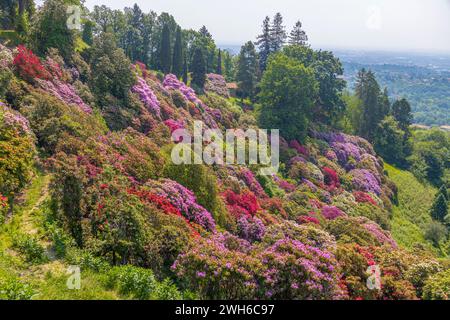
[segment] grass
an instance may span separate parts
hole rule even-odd
[[[423,244],[431,250],[438,253],[425,238],[424,233],[425,228],[432,220],[429,211],[434,199],[437,189],[428,184],[424,184],[417,180],[415,176],[410,172],[398,169],[386,163],[385,168],[389,176],[396,184],[399,190],[398,198],[399,202],[398,206],[393,206],[392,233],[394,239],[398,242],[400,246],[407,248],[412,248],[416,244]]]

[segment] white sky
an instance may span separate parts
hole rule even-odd
[[[441,51],[450,52],[450,0],[219,0],[86,0],[86,4],[90,9],[95,5],[104,4],[116,10],[137,3],[143,11],[170,12],[183,28],[199,29],[204,23],[213,35],[217,44],[240,44],[249,40],[253,40],[260,31],[260,26],[266,14],[272,17],[278,10],[284,17],[288,30],[299,18],[310,39],[310,43],[315,47],[338,48],[353,48],[387,50],[396,50]]]

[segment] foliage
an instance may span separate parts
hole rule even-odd
[[[311,117],[312,107],[318,88],[311,69],[305,68],[302,64],[291,58],[283,54],[276,54],[269,62],[266,72],[264,73],[260,84],[261,90],[259,97],[261,104],[260,117],[259,121],[261,126],[265,128],[269,128],[280,129],[281,135],[287,139],[304,139],[309,121]]]

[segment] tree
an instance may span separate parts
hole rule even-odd
[[[289,36],[289,44],[294,45],[306,46],[308,39],[308,37],[305,32],[302,28],[302,23],[299,21],[297,21],[294,27]]]
[[[200,29],[199,31],[200,35],[207,38],[212,39],[212,37],[211,33],[207,30],[206,26],[203,25]]]
[[[174,47],[173,56],[172,69],[172,73],[176,75],[179,79],[183,74],[183,62],[182,39],[181,28],[177,29],[176,39]]]
[[[34,20],[31,32],[31,41],[35,52],[40,55],[46,55],[48,48],[56,48],[67,62],[70,60],[75,48],[75,33],[67,27],[67,22],[69,18],[67,11],[67,3],[63,0],[48,0],[38,12]]]
[[[237,71],[236,78],[238,82],[239,90],[241,91],[242,97],[248,97],[252,98],[254,96],[258,78],[259,69],[259,65],[255,48],[253,42],[249,41],[242,47],[238,58],[237,67]]]
[[[282,13],[276,13],[276,14],[274,18],[272,27],[270,31],[271,45],[271,50],[274,52],[278,52],[282,48],[286,41],[287,36],[284,25],[283,24],[283,18],[281,14]]]
[[[363,108],[359,135],[373,142],[375,132],[379,123],[383,120],[386,115],[386,110],[388,102],[386,92],[382,93],[378,83],[373,72],[362,69],[357,76],[355,91],[359,99],[361,99]]]
[[[170,39],[170,30],[168,25],[164,25],[162,33],[161,43],[160,58],[160,63],[161,71],[166,74],[170,73],[171,69],[171,51],[170,44],[171,46]]]
[[[410,104],[407,100],[403,98],[403,99],[395,101],[392,107],[392,114],[397,121],[399,122],[400,128],[409,134],[410,131],[409,128],[411,126],[413,119],[413,117]]]
[[[94,38],[93,32],[95,25],[91,20],[87,20],[83,25],[82,40],[87,44],[91,46],[93,44]]]
[[[440,188],[438,192],[438,193],[443,195],[447,202],[450,201],[449,195],[448,192],[447,187],[444,183]]]
[[[191,83],[195,86],[197,90],[201,91],[203,90],[206,79],[206,71],[205,58],[204,58],[202,50],[200,48],[196,48],[194,52],[194,54],[191,69],[192,75],[192,79]]]
[[[443,222],[448,213],[448,205],[447,200],[443,194],[439,193],[438,193],[435,199],[431,208],[431,214],[432,218],[438,221]]]
[[[280,129],[281,134],[286,140],[299,139],[303,139],[306,135],[308,124],[310,120],[315,98],[318,93],[318,85],[315,79],[313,70],[305,66],[294,59],[289,57],[282,53],[278,53],[269,59],[269,63],[260,83],[260,90],[259,99],[261,106],[259,117],[260,126],[264,128],[276,129]]]
[[[343,68],[339,59],[334,56],[332,52],[328,51],[315,51],[308,47],[296,45],[290,45],[283,48],[282,52],[288,56],[298,61],[304,65],[313,69],[316,79],[319,84],[319,91],[316,100],[316,105],[314,109],[314,120],[329,124],[331,124],[341,117],[345,109],[345,104],[342,97],[342,91],[346,85],[345,80],[342,79],[343,72]]]
[[[183,81],[186,85],[188,82],[188,66],[187,59],[185,56],[183,66]]]
[[[374,136],[374,145],[376,150],[385,160],[398,165],[403,165],[406,158],[410,149],[409,141],[405,134],[405,132],[400,128],[399,123],[395,120],[393,116],[387,116],[378,126],[377,131]]]
[[[217,65],[216,74],[222,75],[222,52],[219,48],[218,53],[218,58]]]
[[[270,22],[270,18],[267,16],[263,22],[263,27],[262,25],[263,30],[261,35],[258,35],[256,45],[258,46],[259,54],[260,66],[261,72],[265,70],[267,65],[267,61],[272,51],[271,30]]]
[[[131,62],[126,56],[121,48],[118,49],[113,35],[105,32],[95,39],[94,43],[91,49],[91,56],[90,63],[92,70],[92,76],[90,80],[90,85],[91,89],[96,95],[98,99],[102,100],[108,93],[119,99],[124,99],[128,97],[129,90],[136,82],[135,76],[130,67]]]

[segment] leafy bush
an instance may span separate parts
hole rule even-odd
[[[450,300],[450,269],[436,274],[426,281],[423,290],[423,298],[429,300]]]
[[[24,255],[26,261],[35,264],[44,263],[47,259],[44,247],[39,243],[37,239],[31,236],[27,235],[19,235],[13,239],[13,247],[18,250],[18,252]]]
[[[7,277],[6,279],[0,278],[0,300],[31,300],[35,293],[35,292],[31,286],[22,282],[15,278],[11,277]]]

